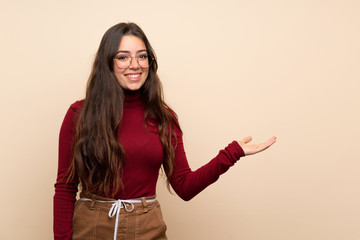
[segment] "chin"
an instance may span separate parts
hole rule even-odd
[[[128,90],[133,91],[139,90],[142,86],[142,84],[140,85],[134,85],[126,86],[124,89]]]

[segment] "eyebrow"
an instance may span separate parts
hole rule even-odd
[[[130,51],[120,50],[120,51],[115,52],[117,53],[130,53]],[[146,51],[144,52],[148,51],[144,49],[143,50],[139,50],[135,53],[143,52]]]

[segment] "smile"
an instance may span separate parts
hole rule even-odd
[[[130,74],[126,75],[127,78],[131,80],[138,80],[139,79],[141,74],[140,73],[138,74]]]

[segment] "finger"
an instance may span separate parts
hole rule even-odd
[[[252,137],[250,136],[246,136],[248,137],[243,138],[241,141],[246,144],[250,142],[252,139]]]
[[[267,144],[270,146],[276,142],[277,138],[278,137],[274,136],[272,137],[265,142]]]
[[[274,136],[263,143],[259,144],[259,151],[262,151],[268,148],[276,142],[277,138]]]

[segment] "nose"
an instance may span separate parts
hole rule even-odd
[[[129,68],[132,69],[139,69],[140,67],[137,60],[137,57],[131,57],[131,62]]]

